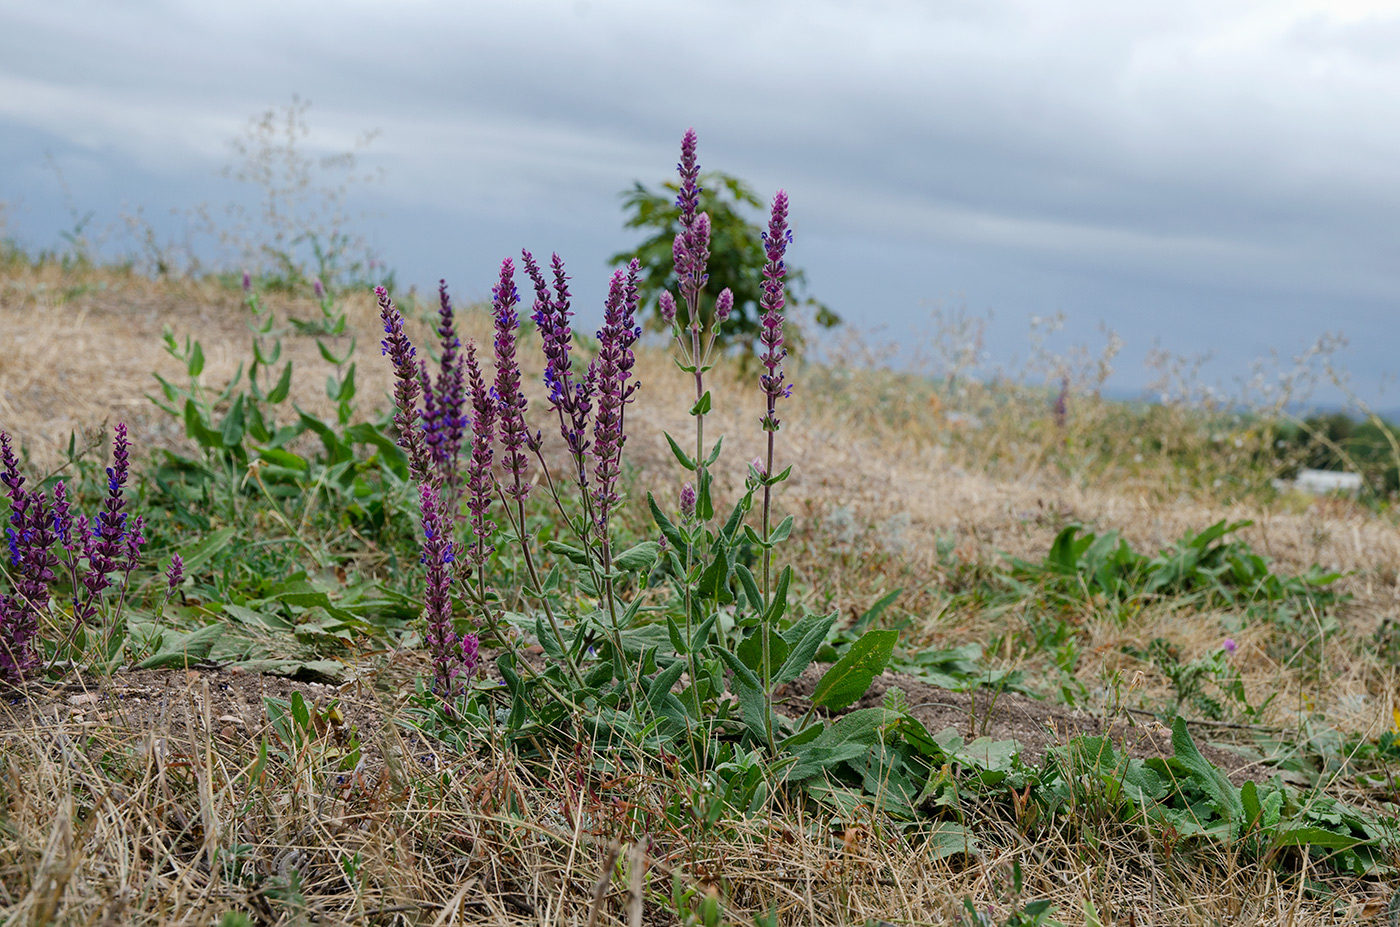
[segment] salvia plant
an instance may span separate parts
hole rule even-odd
[[[530,312],[542,345],[547,429],[534,428],[518,359],[520,300],[514,259],[504,259],[492,293],[494,382],[489,386],[474,344],[460,348],[443,286],[440,374],[432,379],[404,330],[404,319],[383,287],[377,290],[384,329],[382,352],[394,364],[397,438],[420,490],[423,565],[426,571],[425,638],[434,665],[431,700],[438,717],[488,730],[520,748],[538,748],[542,738],[587,739],[637,756],[678,757],[694,770],[742,778],[745,803],[762,803],[754,761],[821,768],[826,722],[785,717],[774,710],[774,692],[810,666],[838,616],[805,614],[788,603],[794,574],[776,555],[792,529],[792,517],[778,519],[776,491],[793,469],[782,465],[780,410],[793,391],[784,371],[785,253],[792,242],[785,191],[774,196],[764,242],[760,372],[753,387],[764,395],[765,454],[746,465],[742,487],[721,520],[714,476],[724,441],[705,434],[714,399],[705,384],[735,302],[731,290],[707,293],[711,222],[701,209],[696,135],[692,129],[682,142],[677,201],[680,220],[673,247],[678,287],[660,296],[660,311],[672,330],[680,368],[693,378],[694,440],[666,437],[685,475],[677,489],[645,497],[660,538],[621,546],[617,516],[628,500],[622,467],[629,413],[642,388],[634,373],[641,266],[635,261],[612,274],[596,344],[574,339],[569,276],[557,254],[545,266],[526,250],[519,261],[534,297]],[[872,631],[853,643],[816,686],[812,708],[841,709],[858,699],[888,661],[896,632]],[[518,591],[492,588],[501,551],[518,550]],[[544,538],[530,512],[537,504],[553,509],[560,534]],[[480,645],[492,647],[501,685],[486,681]],[[839,735],[867,750],[878,721],[870,716],[863,733]],[[518,645],[533,636],[543,657],[525,659]],[[549,451],[557,428],[562,455]]]
[[[106,469],[106,493],[94,518],[74,512],[65,482],[56,482],[51,493],[27,486],[8,433],[0,432],[0,479],[9,502],[6,569],[11,589],[0,594],[0,683],[18,685],[44,663],[42,628],[54,629],[57,638],[50,642],[51,667],[65,654],[78,655],[90,643],[100,641],[98,661],[108,665],[125,638],[120,633],[132,593],[132,577],[141,562],[145,519],[127,511],[126,487],[130,471],[128,438],[125,423],[115,425],[111,466]],[[180,585],[184,566],[177,552],[166,571],[166,602]],[[60,590],[61,603],[50,595],[53,588]]]

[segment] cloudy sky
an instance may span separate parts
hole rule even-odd
[[[311,102],[309,152],[344,151],[365,128],[381,132],[360,161],[384,178],[355,194],[350,207],[373,216],[361,227],[401,280],[428,286],[444,275],[463,298],[488,295],[495,265],[522,247],[561,254],[575,273],[580,306],[600,304],[610,254],[637,241],[623,226],[618,193],[638,179],[654,184],[672,172],[682,131],[697,128],[702,166],[741,175],[767,198],[780,185],[789,191],[798,236],[790,259],[808,271],[812,290],[856,327],[907,346],[932,339],[931,305],[989,312],[987,369],[1026,356],[1028,318],[1064,312],[1069,323],[1050,345],[1101,344],[1104,323],[1127,342],[1111,385],[1123,394],[1152,378],[1141,362],[1154,343],[1184,357],[1212,353],[1204,378],[1231,393],[1270,348],[1291,356],[1330,330],[1350,339],[1339,359],[1367,401],[1400,408],[1400,117],[1400,2],[1034,0],[578,2],[92,2],[0,0],[0,188],[9,234],[31,248],[56,246],[72,223],[68,202],[120,248],[120,216],[139,205],[164,236],[182,234],[170,211],[247,196],[219,173],[250,116],[301,97]]]

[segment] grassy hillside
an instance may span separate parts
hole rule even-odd
[[[144,517],[144,550],[92,596],[59,566],[36,613],[35,664],[7,683],[0,750],[0,908],[10,924],[478,923],[1330,923],[1393,911],[1396,876],[1400,539],[1389,500],[1282,495],[1270,481],[1309,460],[1306,441],[1279,447],[1280,419],[1182,404],[1139,406],[1097,399],[1091,385],[928,380],[846,360],[811,365],[788,359],[771,475],[758,366],[721,358],[707,374],[702,457],[724,436],[709,484],[713,515],[680,494],[698,483],[694,380],[660,339],[637,343],[616,502],[605,531],[567,475],[575,470],[542,382],[541,335],[527,323],[518,344],[528,423],[544,440],[522,473],[531,495],[516,509],[502,445],[495,446],[492,552],[475,566],[464,445],[453,552],[449,631],[479,635],[480,661],[467,676],[447,676],[434,611],[421,497],[393,420],[394,374],[374,293],[275,290],[221,278],[150,280],[126,271],[9,257],[0,280],[0,418],[31,490],[63,484],[74,513],[112,512],[111,450],[118,421],[132,444],[122,512]],[[395,293],[419,356],[437,363],[438,304]],[[487,384],[495,382],[491,307],[458,308],[460,340],[476,343]],[[9,559],[0,589],[24,597],[24,570]],[[575,340],[575,371],[601,351],[591,334]],[[178,551],[184,573],[172,586],[165,572]],[[603,481],[586,457],[590,493]]]

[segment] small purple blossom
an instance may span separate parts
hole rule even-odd
[[[242,274],[242,290],[246,297],[251,292],[252,286],[251,274],[245,269]]]
[[[1237,642],[1230,638],[1226,638],[1223,643],[1223,648],[1225,652],[1231,654],[1235,653],[1238,648]]]
[[[728,318],[732,311],[734,298],[731,288],[724,288],[716,299],[715,316],[716,323],[722,323]]]
[[[394,398],[397,409],[394,419],[399,435],[397,443],[407,453],[411,477],[422,486],[432,478],[431,457],[419,419],[420,370],[415,358],[416,350],[403,331],[403,319],[384,287],[380,286],[375,289],[386,337],[381,342],[381,353],[390,357],[394,367],[396,379]]]
[[[323,300],[325,296],[325,289],[322,282],[319,278],[316,278],[313,283],[313,289],[314,295],[317,300]]]
[[[172,554],[170,565],[166,573],[166,577],[168,594],[173,594],[183,579],[184,564],[181,555],[177,552]]]
[[[659,298],[659,307],[662,318],[668,324],[673,324],[676,318],[677,308],[674,299],[669,291],[662,291]]]
[[[687,482],[682,487],[680,494],[680,508],[681,514],[684,519],[689,519],[694,516],[696,509],[696,502],[697,498],[695,488],[691,483]]]

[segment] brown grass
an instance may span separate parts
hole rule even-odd
[[[1012,858],[1022,859],[1030,895],[1053,898],[1065,923],[1167,924],[1308,924],[1375,916],[1387,897],[1375,883],[1336,881],[1330,899],[1280,884],[1275,870],[1216,851],[1188,852],[1142,825],[1112,825],[1089,835],[1067,822],[1029,843],[1010,809],[991,809],[977,822],[981,852],[946,856],[873,820],[809,819],[798,809],[772,821],[726,821],[722,839],[660,829],[661,810],[682,785],[658,779],[576,790],[568,783],[595,780],[563,756],[547,778],[532,779],[488,755],[460,757],[405,737],[392,721],[399,704],[380,697],[381,729],[366,732],[386,758],[382,773],[344,787],[310,761],[250,784],[251,748],[222,745],[193,681],[163,728],[142,730],[33,715],[0,734],[0,916],[5,924],[218,924],[225,911],[246,910],[260,923],[666,923],[673,878],[685,889],[722,892],[726,915],[739,923],[777,904],[780,923],[947,923],[965,894],[1005,915]],[[859,612],[895,585],[905,587],[898,607],[913,618],[912,639],[934,646],[1012,637],[1019,615],[947,610],[952,567],[935,553],[938,537],[952,538],[954,562],[976,566],[1006,554],[1039,560],[1060,527],[1071,521],[1120,532],[1138,549],[1152,551],[1222,518],[1254,520],[1241,536],[1288,574],[1317,563],[1347,572],[1340,585],[1352,595],[1317,666],[1290,665],[1271,655],[1263,625],[1227,631],[1230,615],[1152,606],[1126,625],[1086,609],[1079,679],[1091,691],[1144,675],[1130,690],[1140,705],[1161,705],[1167,682],[1123,651],[1169,636],[1189,659],[1214,649],[1228,633],[1242,645],[1236,657],[1252,695],[1280,692],[1263,723],[1294,728],[1301,717],[1370,738],[1392,725],[1397,670],[1368,655],[1364,642],[1384,618],[1400,614],[1400,536],[1392,520],[1348,501],[1283,499],[1213,487],[1204,470],[1185,472],[1166,457],[1092,453],[1084,436],[1110,419],[1107,405],[1084,399],[1069,441],[1029,404],[983,415],[980,429],[949,422],[947,401],[879,373],[846,370],[835,387],[829,371],[797,369],[779,440],[779,460],[797,465],[780,503],[799,517],[794,547],[811,606]],[[70,433],[127,420],[138,450],[185,446],[181,428],[142,397],[156,391],[152,370],[180,384],[185,372],[159,346],[162,328],[203,341],[207,384],[221,385],[249,351],[241,294],[198,281],[157,282],[105,270],[73,275],[51,266],[10,268],[0,280],[0,327],[11,334],[0,358],[0,427],[20,439],[38,470],[59,464]],[[681,481],[661,431],[686,441],[689,384],[663,350],[644,350],[637,363],[643,391],[628,415],[635,488],[674,495]],[[725,434],[728,475],[761,452],[760,395],[753,384],[723,365],[709,376],[717,411],[707,421],[707,435]],[[391,372],[378,355],[377,311],[368,293],[345,301],[358,340],[361,413],[385,408]],[[331,415],[313,338],[283,338],[298,371],[293,396],[307,410]],[[1007,647],[991,662],[1049,672],[1045,657]],[[310,301],[273,297],[276,313],[315,317]],[[294,869],[304,880],[305,909],[289,904],[286,879]],[[489,341],[485,316],[467,315],[468,333]],[[737,484],[720,481],[721,498],[731,498]]]

